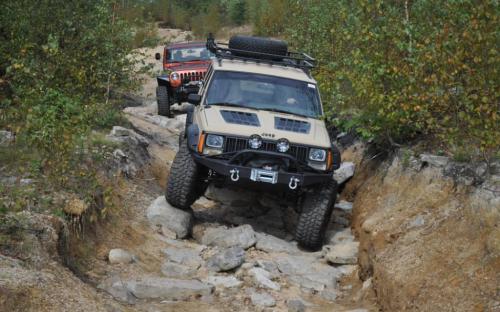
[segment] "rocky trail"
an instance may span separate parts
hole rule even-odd
[[[165,178],[177,148],[178,134],[184,127],[184,117],[181,106],[176,117],[170,119],[156,115],[155,102],[146,98],[144,105],[126,108],[125,113],[133,128],[127,130],[115,127],[108,138],[118,140],[129,141],[126,137],[147,141],[147,152],[150,165],[146,166],[152,176],[156,175],[159,179],[139,179],[140,189],[147,188],[148,192],[142,193],[137,188],[133,191],[128,190],[128,196],[132,196],[128,209],[134,212],[128,216],[127,221],[141,228],[144,236],[140,246],[131,246],[130,242],[115,242],[107,257],[106,272],[96,279],[98,288],[133,310],[150,311],[157,309],[198,311],[202,305],[206,310],[221,311],[259,311],[267,309],[271,311],[374,311],[372,304],[363,301],[371,291],[369,283],[361,284],[357,277],[357,254],[359,245],[349,228],[353,204],[342,200],[335,205],[333,220],[329,227],[327,243],[322,251],[309,252],[299,249],[293,239],[293,231],[297,216],[292,207],[287,206],[282,198],[267,194],[238,189],[222,189],[211,187],[192,207],[192,213],[176,209],[166,202],[163,193]],[[352,166],[346,166],[339,172],[344,172],[344,180],[354,173]]]

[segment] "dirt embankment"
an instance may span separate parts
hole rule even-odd
[[[360,241],[360,252],[361,278],[371,279],[381,308],[385,311],[500,311],[500,166],[493,163],[489,172],[484,170],[485,165],[467,166],[450,162],[446,158],[410,157],[403,153],[383,162],[362,157],[362,150],[345,155],[360,164],[355,176],[344,190],[344,195],[354,200],[353,229]]]

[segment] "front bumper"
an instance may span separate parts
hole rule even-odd
[[[284,185],[292,189],[299,187],[305,187],[326,182],[332,179],[332,173],[299,171],[295,172],[289,172],[280,170],[275,173],[276,177],[272,182],[265,182],[255,177],[256,171],[266,171],[264,170],[241,165],[233,162],[237,155],[246,152],[242,151],[230,159],[222,159],[212,156],[201,155],[193,152],[193,156],[196,162],[214,171],[219,175],[227,177],[234,182],[241,180],[258,183],[267,183],[271,185]],[[274,156],[279,155],[283,157],[291,157],[291,156],[268,152],[260,152],[260,153]],[[252,153],[257,152],[252,150]]]

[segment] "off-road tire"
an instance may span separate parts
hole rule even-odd
[[[258,37],[246,36],[238,35],[230,38],[228,45],[229,49],[244,50],[231,52],[238,56],[249,57],[253,57],[266,58],[277,59],[274,57],[268,57],[257,54],[258,53],[265,53],[270,54],[282,56],[286,56],[288,51],[288,47],[285,41],[266,38]],[[258,52],[256,53],[251,53],[253,52]]]
[[[326,229],[330,220],[337,193],[337,183],[333,180],[321,186],[318,190],[305,194],[302,203],[302,207],[298,222],[296,227],[295,238],[300,246],[309,250],[319,250],[322,246]]]
[[[179,149],[173,161],[168,179],[165,197],[168,203],[177,208],[185,210],[190,209],[191,205],[198,199],[206,187],[200,177],[201,170],[198,164],[193,159],[188,149],[185,139],[180,138],[179,143]]]
[[[170,110],[171,100],[166,86],[158,86],[156,89],[157,100],[158,108],[158,115],[162,116],[171,117],[171,113]]]

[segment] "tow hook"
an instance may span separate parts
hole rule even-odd
[[[289,184],[290,185],[288,185],[291,190],[295,190],[299,184],[297,183],[301,181],[297,178],[293,177],[291,177]]]
[[[231,180],[235,182],[239,180],[239,170],[235,168],[235,169],[230,170],[230,174],[231,174],[230,176]]]

